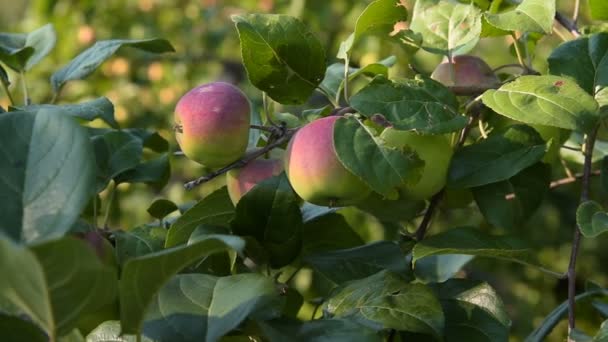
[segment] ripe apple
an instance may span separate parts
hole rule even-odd
[[[389,127],[383,131],[380,137],[387,146],[399,148],[408,148],[417,153],[420,159],[424,160],[424,165],[420,180],[414,184],[403,184],[401,188],[407,197],[418,200],[426,199],[438,192],[443,188],[446,182],[447,173],[453,152],[449,139],[443,135],[422,135],[412,131],[401,131]]]
[[[337,157],[333,142],[333,131],[335,122],[341,118],[335,116],[331,116],[316,120],[299,129],[289,142],[285,155],[285,170],[289,180],[296,193],[304,200],[314,204],[328,206],[344,206],[354,204],[366,197],[372,190],[360,179],[345,168]]]
[[[273,159],[255,159],[243,167],[238,169],[232,169],[226,173],[226,180],[228,192],[231,200],[235,206],[236,206],[241,197],[243,196],[257,184],[264,180],[280,174],[283,170],[282,160]]]
[[[453,56],[453,64],[448,62],[443,62],[437,66],[430,77],[448,87],[468,88],[469,87],[481,90],[495,88],[500,85],[500,81],[488,64],[479,57],[468,55]]]
[[[222,82],[215,82],[196,87],[188,92],[178,101],[175,111],[175,123],[182,127],[176,131],[176,138],[184,154],[190,159],[210,168],[219,168],[237,160],[245,153],[248,144],[250,117],[250,105],[246,96],[237,88],[230,84]]]

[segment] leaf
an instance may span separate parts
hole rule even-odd
[[[425,283],[435,283],[444,282],[452,277],[462,269],[462,267],[474,258],[470,255],[450,254],[446,254],[444,255],[436,255],[423,258],[417,261],[414,273],[417,279]]]
[[[76,221],[94,192],[95,162],[91,145],[85,129],[78,125],[72,118],[53,110],[43,109],[36,113],[26,112],[11,112],[0,115],[0,170],[0,200],[3,204],[0,208],[0,233],[18,242],[41,242],[58,238],[64,235]]]
[[[513,230],[518,226],[523,224],[536,210],[540,205],[549,188],[551,180],[551,168],[548,164],[540,163],[536,163],[507,180],[472,188],[473,195],[477,204],[485,218],[492,225],[509,230]]]
[[[467,119],[458,113],[458,102],[455,96],[445,87],[433,80],[419,76],[414,79],[410,79],[394,82],[382,76],[376,76],[373,81],[351,97],[350,102],[351,106],[364,116],[370,117],[377,113],[381,114],[396,128],[402,130],[415,130],[422,133],[435,134],[442,134],[460,130],[466,125]]]
[[[146,226],[142,226],[127,230],[118,230],[113,232],[115,237],[116,253],[117,258],[120,265],[124,264],[127,260],[160,251],[162,250],[165,242],[166,229],[162,227]]]
[[[557,276],[559,273],[544,268],[539,261],[534,248],[524,245],[522,241],[508,236],[496,236],[490,235],[472,227],[459,227],[437,234],[417,243],[414,247],[412,255],[412,262],[415,266],[418,261],[423,258],[434,255],[455,254],[462,254],[501,259],[535,267],[543,271]]]
[[[568,301],[564,301],[545,317],[543,321],[531,334],[526,337],[525,342],[541,342],[545,340],[545,338],[562,319],[566,317],[568,308]],[[594,289],[575,296],[575,302],[591,297],[601,296],[608,297],[608,289]]]
[[[11,84],[7,73],[5,69],[3,68],[1,64],[0,65],[0,84],[2,84],[7,87]]]
[[[139,332],[143,321],[145,311],[155,295],[170,278],[186,266],[197,260],[215,253],[232,250],[239,252],[243,250],[245,243],[240,237],[221,235],[211,235],[186,246],[175,247],[127,260],[122,269],[122,277],[119,284],[121,321],[123,333],[132,334]]]
[[[357,19],[352,37],[343,42],[340,47],[340,51],[337,57],[341,59],[346,59],[356,42],[365,35],[374,35],[386,38],[389,38],[389,34],[394,30],[394,25],[398,22],[403,21],[407,21],[408,17],[407,8],[397,0],[377,0],[370,3],[362,12]]]
[[[236,215],[231,225],[234,233],[241,236],[251,236],[257,240],[269,254],[271,267],[277,267],[285,266],[295,259],[300,253],[302,241],[302,228],[303,224],[302,217],[299,207],[299,201],[284,173],[278,176],[265,180],[255,186],[241,198],[236,207]]]
[[[304,256],[303,260],[307,263],[317,272],[333,283],[339,285],[345,282],[358,279],[365,278],[383,270],[389,270],[396,273],[404,274],[408,271],[405,256],[397,244],[387,241],[381,241],[348,249],[336,250],[312,254]]]
[[[25,320],[19,317],[16,317],[0,313],[0,334],[4,341],[14,341],[43,342],[48,342],[49,338],[38,326],[29,320]]]
[[[16,107],[18,110],[29,111],[38,111],[42,109],[52,109],[63,112],[66,114],[88,121],[92,121],[96,119],[101,119],[113,128],[118,128],[118,124],[115,119],[114,114],[114,105],[105,97],[99,97],[99,98],[89,101],[77,104],[49,105],[51,104],[32,105]]]
[[[186,243],[190,236],[197,226],[204,224],[221,226],[228,225],[233,218],[235,213],[235,209],[228,195],[226,188],[224,187],[209,195],[188,210],[174,222],[168,232],[165,244],[166,248],[175,246]]]
[[[524,125],[511,125],[503,132],[491,135],[486,139],[478,143],[466,146],[456,151],[451,161],[447,183],[448,188],[471,188],[508,180],[527,168],[541,160],[546,151],[546,146],[540,135],[531,127]]]
[[[588,4],[590,13],[591,14],[591,18],[595,20],[607,20],[608,18],[608,5],[605,1],[601,0],[589,0]]]
[[[35,246],[31,249],[36,255],[43,269],[49,291],[53,314],[58,335],[65,335],[75,328],[78,321],[82,315],[94,312],[105,305],[112,303],[117,295],[118,274],[116,268],[103,264],[93,249],[84,241],[71,237],[66,237],[62,239]]]
[[[381,335],[370,329],[349,319],[321,319],[303,322],[281,318],[281,319],[257,322],[263,333],[271,342],[280,341],[307,342],[379,342],[383,341]]]
[[[335,213],[331,213],[326,215],[318,217],[305,223],[302,229],[303,241],[302,254],[304,255],[341,249],[356,247],[365,244],[360,236],[355,233],[350,225],[346,221],[342,215]],[[336,239],[336,235],[341,238]]]
[[[424,210],[426,203],[423,201],[417,201],[402,195],[398,199],[392,200],[384,197],[374,192],[366,198],[354,205],[359,209],[368,213],[374,216],[379,220],[383,222],[395,222],[411,220]]]
[[[55,325],[48,292],[43,269],[33,253],[5,239],[0,239],[0,268],[4,273],[0,280],[0,312],[6,315],[17,316],[33,323],[49,336],[55,336]]]
[[[597,124],[599,119],[598,103],[571,79],[566,77],[550,76],[522,76],[496,90],[492,89],[486,91],[482,97],[483,103],[496,112],[509,118],[530,124],[538,124],[580,131],[588,134]]]
[[[523,32],[536,32],[550,34],[552,31],[553,22],[556,10],[555,0],[523,0],[514,10],[496,14],[486,13],[485,18],[491,25],[503,30]]]
[[[362,180],[373,190],[389,198],[396,195],[396,187],[404,183],[417,180],[420,175],[422,163],[414,152],[385,147],[373,138],[365,127],[357,120],[353,118],[341,118],[335,122],[333,136],[334,146],[339,160],[347,169]]]
[[[347,317],[359,321],[365,325],[371,325],[376,328],[385,329],[393,329],[431,334],[435,336],[441,336],[444,325],[444,318],[439,301],[428,287],[422,284],[409,284],[397,275],[387,271],[383,271],[369,277],[347,283],[335,291],[330,299],[323,305],[327,313],[338,318]]]
[[[596,334],[593,338],[592,342],[604,342],[608,341],[608,319],[601,324],[600,328]]]
[[[272,318],[280,315],[283,301],[275,287],[272,278],[265,277],[259,274],[241,274],[225,277],[218,277],[202,274],[183,274],[175,277],[162,288],[146,316],[146,321],[144,325],[144,335],[158,341],[216,341],[239,325],[248,317]]]
[[[447,55],[464,54],[472,49],[478,43],[481,32],[481,14],[478,8],[472,4],[467,5],[450,2],[445,2],[434,0],[429,1],[417,1],[414,8],[414,13],[411,25],[412,31],[422,34],[422,48],[433,53]]]
[[[148,207],[147,212],[153,217],[158,219],[162,219],[171,213],[178,210],[177,205],[173,202],[169,200],[165,199],[157,199]]]
[[[285,15],[267,14],[249,14],[247,15],[233,15],[232,19],[235,24],[239,34],[243,63],[247,71],[249,79],[254,86],[265,92],[274,100],[283,104],[302,104],[308,99],[323,79],[325,71],[325,52],[320,42],[311,32],[306,25],[296,18]]]
[[[601,168],[600,179],[601,185],[604,191],[608,191],[608,156],[604,156],[602,159],[601,164]]]
[[[10,68],[18,72],[30,70],[33,66],[39,63],[54,47],[56,40],[56,35],[55,30],[52,24],[48,24],[36,30],[26,34],[0,33],[0,61],[4,62]]]
[[[112,131],[100,136],[95,136],[91,139],[95,150],[96,161],[98,169],[97,174],[97,190],[100,191],[104,189],[110,180],[114,179],[121,173],[131,169],[138,165],[142,155],[143,149],[142,141],[136,137],[126,132],[120,131]]]
[[[131,40],[125,39],[118,39],[98,41],[92,46],[82,52],[66,65],[52,75],[50,79],[54,94],[57,94],[63,85],[70,80],[75,80],[84,79],[122,47],[129,47],[153,53],[162,53],[175,51],[171,44],[166,39],[160,39],[154,38],[152,39],[135,39]]]
[[[135,335],[126,335],[122,333],[121,326],[119,321],[106,321],[101,324],[87,335],[86,340],[88,342],[157,342],[143,335],[139,340]]]
[[[484,341],[508,341],[511,323],[503,303],[498,295],[490,285],[477,281],[461,279],[451,279],[444,283],[431,285],[437,293],[446,317],[446,324],[444,334],[450,340],[459,341],[463,340]]]
[[[140,163],[133,168],[125,171],[116,176],[115,180],[118,184],[123,183],[144,183],[149,184],[158,189],[160,189],[165,186],[168,182],[171,171],[169,157],[169,153],[162,153],[159,157]]]
[[[549,70],[552,74],[560,76],[569,76],[576,80],[579,86],[596,98],[600,105],[603,106],[608,104],[606,97],[608,90],[605,90],[608,85],[608,44],[608,33],[598,33],[588,36],[566,42],[554,49],[548,59],[549,66]]]
[[[602,206],[598,203],[594,201],[587,201],[580,204],[576,211],[576,223],[583,234],[587,238],[593,238],[607,231],[608,231],[608,213],[604,212]]]
[[[311,221],[323,216],[331,214],[337,211],[340,208],[321,206],[313,204],[308,202],[304,202],[304,203],[301,207],[302,217],[304,223]]]

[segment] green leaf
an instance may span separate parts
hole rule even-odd
[[[366,127],[357,120],[351,117],[337,120],[334,126],[333,138],[335,150],[340,161],[348,170],[360,178],[373,190],[389,198],[396,196],[396,187],[409,181],[416,181],[420,175],[422,163],[414,152],[386,147],[372,137]]]
[[[353,321],[348,319],[321,319],[304,322],[293,320],[282,319],[257,322],[265,336],[272,342],[288,341],[299,342],[378,342],[385,340],[377,332]]]
[[[389,270],[396,273],[405,274],[408,270],[405,256],[397,244],[387,241],[381,241],[348,249],[337,250],[307,255],[302,259],[308,264],[318,273],[338,286],[344,282],[365,278],[383,270]]]
[[[444,255],[436,255],[423,258],[417,261],[414,273],[417,279],[425,283],[433,283],[444,282],[452,277],[462,269],[462,267],[474,258],[470,255],[450,254],[446,254]]]
[[[178,210],[177,205],[173,202],[169,200],[165,199],[157,199],[148,207],[147,212],[153,217],[158,219],[162,219],[171,213]]]
[[[302,254],[304,255],[335,250],[350,248],[365,244],[360,236],[355,233],[350,225],[346,221],[342,215],[335,213],[331,213],[326,215],[318,217],[305,223],[302,230],[303,240]],[[336,235],[341,238],[336,239]]]
[[[476,45],[479,40],[481,32],[481,14],[478,8],[471,4],[467,5],[451,2],[434,0],[428,1],[417,1],[414,8],[414,14],[412,19],[411,28],[414,32],[421,33],[423,42],[422,48],[433,53],[447,55],[463,54],[469,51]]]
[[[158,189],[160,189],[165,186],[168,182],[171,171],[169,157],[169,153],[162,153],[159,157],[140,163],[133,168],[125,171],[116,176],[115,180],[118,184],[123,183],[144,183],[149,184]]]
[[[126,335],[122,333],[120,322],[118,321],[105,321],[86,336],[86,341],[89,342],[157,342],[143,335],[139,340],[136,335]]]
[[[120,230],[114,231],[116,250],[116,254],[119,264],[123,264],[129,259],[160,251],[162,250],[165,242],[166,229],[162,227],[146,226],[142,226],[127,230]]]
[[[604,212],[601,205],[593,201],[586,201],[577,208],[576,216],[577,224],[582,234],[588,238],[593,238],[607,231],[608,231],[608,213]]]
[[[308,202],[304,202],[304,203],[301,207],[303,222],[308,222],[316,219],[323,216],[331,214],[337,211],[340,208],[321,206],[313,204]]]
[[[227,189],[224,187],[209,195],[188,210],[174,222],[168,232],[165,244],[166,248],[175,246],[186,243],[190,236],[197,226],[204,224],[210,225],[227,226],[233,218],[235,213],[235,209],[228,195]]]
[[[138,165],[142,155],[143,149],[142,141],[135,136],[123,131],[111,131],[103,135],[92,137],[92,142],[94,147],[97,166],[97,190],[100,191],[104,189],[110,180],[114,179],[121,173],[131,169]]]
[[[472,227],[458,227],[430,237],[414,245],[412,263],[415,265],[422,258],[434,255],[455,254],[462,254],[493,258],[505,260],[532,266],[538,268],[547,273],[558,275],[558,273],[547,269],[542,266],[536,255],[535,249],[527,246],[520,240],[507,236],[500,236],[490,235]]]
[[[540,205],[549,188],[551,180],[551,168],[548,164],[540,163],[536,163],[507,180],[472,188],[473,195],[480,210],[488,222],[497,227],[512,230],[521,225],[533,214]]]
[[[42,109],[52,109],[63,112],[66,114],[88,121],[92,121],[96,119],[101,119],[113,128],[118,128],[118,124],[115,119],[114,114],[114,105],[105,97],[99,97],[99,98],[89,101],[77,104],[50,105],[50,104],[33,105],[14,107],[19,110],[30,111],[38,111]]]
[[[302,243],[302,230],[303,222],[298,199],[291,187],[287,178],[284,173],[278,176],[265,180],[255,186],[241,198],[236,207],[236,214],[231,226],[235,234],[242,236],[251,236],[257,240],[269,254],[271,267],[279,267],[287,265],[299,255]]]
[[[308,99],[323,79],[325,71],[325,52],[320,42],[310,31],[306,25],[296,18],[285,15],[267,14],[232,15],[239,34],[243,63],[247,71],[249,79],[254,86],[265,92],[274,100],[283,104],[302,104]]]
[[[86,242],[72,237],[66,237],[62,239],[35,246],[31,249],[36,255],[43,269],[49,291],[53,314],[58,335],[66,334],[76,327],[77,322],[83,314],[92,313],[105,305],[112,303],[117,295],[118,274],[115,267],[104,265],[95,252]]]
[[[373,81],[350,98],[350,105],[367,118],[379,113],[383,115],[395,128],[403,130],[415,130],[423,133],[434,134],[442,134],[460,130],[466,125],[467,119],[458,113],[458,102],[455,96],[445,87],[436,81],[418,76],[414,79],[408,79],[395,82],[378,75]]]
[[[550,76],[522,76],[496,90],[492,89],[485,92],[482,97],[483,103],[498,113],[507,117],[530,124],[538,124],[563,128],[589,133],[597,125],[599,118],[599,108],[597,102],[571,79],[566,77]]]
[[[604,190],[608,192],[608,156],[604,156],[602,159],[601,164],[601,172],[600,177],[601,185]]]
[[[57,94],[63,85],[70,80],[75,80],[84,79],[122,47],[129,47],[153,53],[157,53],[174,52],[175,50],[167,40],[154,38],[155,39],[144,39],[136,40],[118,39],[98,41],[92,46],[81,53],[66,65],[52,75],[50,79],[54,94]]]
[[[146,321],[144,325],[144,335],[158,341],[217,341],[223,336],[238,326],[248,317],[265,318],[271,318],[280,316],[283,301],[275,287],[273,279],[259,274],[241,274],[225,277],[218,277],[202,274],[183,274],[175,277],[162,288],[146,316]]]
[[[548,59],[549,66],[549,70],[552,74],[560,76],[569,76],[576,80],[579,86],[596,98],[601,107],[608,104],[608,90],[605,89],[608,85],[608,62],[606,62],[608,55],[608,33],[598,33],[563,43],[555,49],[552,52]]]
[[[56,35],[55,30],[52,24],[48,24],[30,33],[26,34],[0,33],[0,61],[4,62],[10,68],[18,72],[30,70],[35,65],[39,63],[54,47],[56,40]]]
[[[2,84],[6,86],[7,87],[11,84],[7,73],[6,71],[0,63],[0,84]]]
[[[17,246],[8,240],[0,239],[0,268],[4,272],[0,280],[0,312],[5,315],[18,317],[34,324],[48,336],[55,336],[55,325],[51,305],[51,299],[49,295],[44,270],[33,253],[24,248]],[[0,324],[2,336],[5,337],[6,324]]]
[[[536,32],[548,34],[552,32],[553,23],[556,10],[555,0],[523,0],[514,10],[496,14],[486,13],[485,18],[490,24],[502,30],[524,32]]]
[[[11,112],[0,115],[0,170],[0,200],[3,204],[0,208],[0,233],[16,241],[25,242],[41,242],[61,237],[70,229],[94,193],[95,163],[93,151],[86,130],[80,126],[70,117],[54,110],[42,109],[36,113],[26,112]]]
[[[608,3],[602,0],[589,0],[588,3],[589,9],[591,16],[594,20],[607,20],[608,18]]]
[[[452,158],[448,175],[447,187],[452,188],[464,188],[477,187],[507,180],[534,164],[542,159],[546,151],[546,146],[540,135],[531,127],[524,125],[511,125],[504,132],[492,135],[478,143],[466,146],[457,150]]]
[[[16,317],[0,313],[0,334],[4,341],[12,341],[19,342],[17,341],[40,342],[48,342],[48,336],[37,326],[33,322]]]
[[[119,284],[121,320],[122,324],[122,331],[127,334],[139,332],[143,321],[145,311],[155,295],[170,278],[182,269],[193,262],[207,256],[220,252],[232,250],[239,252],[243,250],[245,243],[240,237],[221,235],[210,235],[189,245],[171,248],[127,260],[122,269],[122,277]]]
[[[324,304],[324,308],[328,314],[337,317],[347,317],[378,329],[393,329],[431,334],[438,337],[442,335],[444,324],[444,317],[439,301],[428,287],[422,284],[410,284],[395,274],[387,271],[383,271],[366,278],[350,282],[335,291],[330,299]]]
[[[370,3],[358,17],[355,26],[354,34],[341,44],[340,49],[337,57],[341,59],[346,59],[355,43],[365,35],[375,35],[389,39],[389,35],[394,29],[394,25],[400,21],[406,21],[408,18],[407,8],[397,0],[377,0]]]
[[[604,342],[608,341],[608,319],[601,324],[600,328],[596,334],[593,338],[592,342]]]
[[[368,213],[374,216],[379,220],[383,222],[395,222],[411,220],[412,219],[422,212],[426,205],[425,201],[418,201],[402,196],[394,200],[388,199],[374,192],[365,199],[355,205],[359,209]]]
[[[543,321],[531,334],[526,337],[525,342],[540,342],[545,341],[545,338],[562,319],[566,317],[568,309],[568,301],[564,301],[558,306],[548,315],[547,315]],[[608,289],[594,289],[575,296],[575,302],[591,297],[603,296],[604,297],[608,296]]]
[[[475,341],[508,341],[511,322],[506,312],[504,305],[498,295],[490,285],[477,281],[462,279],[451,279],[444,283],[431,285],[437,293],[446,317],[446,324],[444,334],[449,340],[458,341],[470,340]]]

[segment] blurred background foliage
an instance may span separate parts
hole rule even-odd
[[[0,0],[0,32],[29,32],[49,22],[53,24],[58,34],[57,45],[50,55],[26,76],[34,104],[50,100],[49,75],[97,40],[117,38],[167,38],[178,52],[165,55],[153,55],[127,49],[122,50],[86,80],[70,82],[63,90],[60,102],[78,102],[105,95],[114,103],[117,120],[123,128],[141,127],[158,131],[176,149],[172,132],[174,107],[180,96],[196,85],[217,80],[235,83],[248,94],[257,112],[261,110],[261,93],[249,83],[241,63],[238,37],[230,18],[232,14],[256,12],[289,14],[300,18],[315,32],[326,48],[328,65],[338,61],[335,57],[340,42],[352,32],[356,18],[369,1],[353,0],[241,0],[236,1],[198,0]],[[502,231],[486,223],[473,202],[464,208],[441,211],[432,228],[432,232],[463,225],[474,225],[488,231],[515,234],[527,240],[536,247],[544,263],[555,269],[566,270],[580,186],[574,183],[552,190],[546,197],[542,206],[528,222],[512,231]],[[531,268],[495,260],[477,259],[468,264],[460,275],[489,282],[501,295],[513,320],[511,341],[521,341],[553,308],[566,299],[567,284]],[[223,185],[223,176],[189,193],[183,189],[183,183],[202,174],[206,170],[176,154],[172,160],[172,174],[168,185],[159,191],[139,184],[120,184],[112,205],[109,226],[113,229],[129,229],[154,220],[145,210],[155,198],[166,198],[180,205],[191,203]],[[415,74],[409,66],[428,74],[442,58],[422,51],[412,56],[398,47],[371,37],[364,40],[355,49],[352,61],[354,66],[363,66],[395,54],[398,63],[390,70],[392,77],[410,77]],[[605,287],[608,283],[608,234],[584,242],[578,263],[579,289],[585,288],[584,278]],[[339,212],[366,242],[394,238],[401,227],[385,224],[358,210],[350,208]],[[511,37],[484,38],[472,53],[484,57],[492,67],[518,62],[511,49]],[[301,318],[310,318],[314,308],[313,303],[323,286],[305,270],[297,275],[296,285],[310,302],[300,311]],[[546,71],[548,54],[568,33],[558,27],[554,35],[542,38],[537,43],[533,63],[534,68],[542,73]],[[592,312],[589,303],[578,305],[578,327],[592,334],[600,321]],[[552,333],[549,340],[560,341],[566,334],[565,320]],[[18,75],[10,74],[14,94],[19,98],[21,85]],[[558,0],[558,9],[571,14],[572,0]],[[556,162],[553,172],[554,180],[565,176],[564,166]],[[300,114],[302,107],[283,108],[277,105],[276,110]],[[581,24],[589,23],[586,4],[583,0]],[[309,106],[322,106],[324,100],[319,94]],[[7,108],[9,100],[0,92],[0,106]],[[600,198],[600,187],[594,182],[593,193],[596,200]],[[489,6],[490,0],[476,0],[481,7]],[[575,172],[579,166],[571,162],[567,165]],[[405,229],[414,227],[416,222],[404,223]],[[413,0],[401,0],[411,9]]]

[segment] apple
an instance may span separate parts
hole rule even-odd
[[[417,153],[419,158],[424,161],[424,166],[419,181],[414,184],[404,183],[400,188],[407,197],[418,200],[426,199],[438,192],[443,188],[446,182],[447,174],[453,152],[449,138],[443,135],[422,135],[412,131],[403,131],[394,129],[389,127],[383,131],[380,137],[387,146],[398,148],[407,148]]]
[[[371,190],[364,182],[344,167],[337,157],[333,142],[333,131],[335,122],[341,117],[331,116],[316,120],[299,129],[290,140],[285,154],[284,165],[287,176],[295,192],[304,200],[314,204],[326,206],[344,206],[354,204],[368,196]]]
[[[248,145],[250,118],[250,104],[246,96],[237,88],[230,84],[222,82],[214,82],[199,86],[189,91],[178,101],[175,111],[175,121],[179,128],[176,132],[177,141],[185,155],[190,159],[210,168],[219,168],[237,160],[243,156]]]
[[[226,174],[227,189],[231,200],[235,206],[236,206],[241,197],[243,196],[257,184],[264,180],[280,174],[283,170],[282,160],[274,159],[256,159],[241,168],[229,170]]]
[[[481,90],[496,88],[500,85],[500,81],[488,64],[479,57],[468,55],[453,56],[453,64],[448,62],[443,62],[437,66],[430,77],[448,87],[469,88],[473,88]]]

